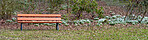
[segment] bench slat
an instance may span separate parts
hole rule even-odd
[[[61,20],[61,18],[22,18],[18,17],[17,20]]]
[[[18,21],[18,23],[62,23],[62,21]]]
[[[61,17],[61,14],[17,14],[18,17]]]

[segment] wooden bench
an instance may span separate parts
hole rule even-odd
[[[21,31],[23,28],[22,27],[22,23],[56,23],[56,30],[59,30],[58,24],[61,23],[62,23],[61,18],[61,14],[17,14],[17,22],[20,23],[21,23],[21,29],[20,27]]]

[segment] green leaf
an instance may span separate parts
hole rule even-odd
[[[52,8],[47,8],[49,10]]]
[[[89,23],[92,21],[86,20],[88,24]]]
[[[107,19],[111,18],[109,16],[105,16],[106,20]]]
[[[39,26],[39,24],[35,24],[35,26]]]
[[[68,26],[70,25],[66,23],[66,24],[63,25]]]
[[[79,21],[80,24],[84,24],[84,22],[83,21]]]
[[[111,13],[114,11],[109,11]]]
[[[120,15],[116,15],[112,16],[113,19],[120,18],[122,16]]]
[[[15,22],[16,20],[17,19],[13,17],[12,20],[13,21]]]
[[[62,21],[62,24],[66,24],[66,22],[64,21]]]
[[[127,23],[138,23],[138,20],[126,20]]]
[[[112,14],[113,15],[115,15],[114,11]]]
[[[59,25],[62,25],[60,22]]]
[[[79,25],[75,23],[75,26],[77,26]]]
[[[10,22],[10,23],[14,21],[10,20],[6,20],[6,22]]]
[[[104,25],[101,23],[97,23],[97,27],[98,26]]]
[[[94,20],[99,20],[99,18],[94,18]]]
[[[115,25],[117,23],[113,22],[109,22],[110,25]]]
[[[93,20],[89,20],[92,22],[93,22]]]
[[[107,21],[107,19],[100,19],[96,22],[101,23]]]

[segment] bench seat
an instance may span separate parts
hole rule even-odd
[[[62,21],[18,21],[18,23],[62,23]]]
[[[61,14],[17,14],[17,22],[20,23],[21,23],[21,31],[22,29],[22,23],[56,23],[56,29],[59,30],[58,24],[61,23],[62,23],[61,18]]]

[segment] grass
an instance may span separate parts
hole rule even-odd
[[[38,39],[42,40],[42,39],[46,40],[45,39],[57,40],[61,40],[65,39],[67,40],[71,39],[72,40],[72,39],[79,40],[99,40],[97,39],[104,40],[111,40],[109,39],[118,40],[147,40],[148,38],[148,31],[147,27],[142,27],[144,28],[138,27],[134,27],[130,26],[132,27],[112,27],[108,28],[102,27],[104,28],[97,27],[95,27],[99,29],[93,29],[95,28],[88,27],[87,30],[82,30],[84,29],[80,30],[58,30],[60,31],[54,30],[22,30],[24,31],[16,30],[11,30],[1,29],[0,32],[0,40],[5,39],[22,39],[27,40]]]

